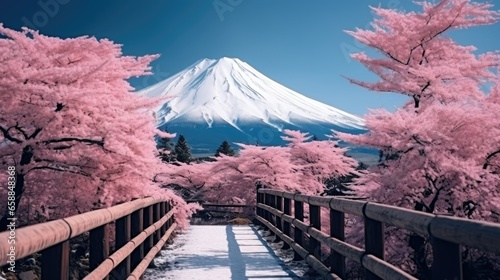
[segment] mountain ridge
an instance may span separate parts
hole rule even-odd
[[[171,98],[157,108],[158,127],[162,130],[184,135],[192,149],[193,155],[203,155],[214,154],[218,146],[224,141],[233,143],[254,144],[267,146],[287,144],[282,138],[284,129],[299,130],[315,136],[321,141],[332,137],[332,130],[357,134],[366,132],[363,119],[300,94],[274,81],[239,59],[226,57],[218,59],[201,59],[183,70],[160,82],[137,92],[138,94],[152,98],[170,96]],[[372,157],[374,152],[361,147],[351,147],[351,152]]]
[[[178,73],[156,84],[139,91],[137,93],[149,97],[172,96],[159,110],[160,125],[178,119],[193,122],[206,122],[209,127],[216,121],[223,121],[237,128],[239,122],[250,122],[261,121],[280,129],[280,123],[294,124],[296,122],[314,122],[329,123],[347,128],[364,129],[364,119],[307,97],[288,88],[272,80],[246,63],[236,58],[223,57],[219,59],[201,59]]]

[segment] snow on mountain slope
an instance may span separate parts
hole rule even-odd
[[[364,129],[364,120],[358,117],[304,96],[270,79],[246,63],[236,58],[223,58],[219,59],[203,59],[171,77],[138,92],[138,94],[153,97],[170,96],[171,98],[158,111],[162,123],[167,123],[172,121],[201,122],[206,122],[210,128],[214,122],[225,122],[238,129],[240,123],[263,122],[280,130],[280,124],[311,123],[323,123],[332,124],[343,128]]]

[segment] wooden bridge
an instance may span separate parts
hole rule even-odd
[[[309,196],[259,188],[257,195],[256,220],[276,235],[276,241],[284,240],[284,248],[293,248],[296,259],[303,259],[325,279],[345,279],[346,259],[358,262],[366,269],[366,279],[417,279],[384,260],[384,225],[389,225],[422,235],[430,238],[433,252],[432,279],[462,279],[461,247],[465,246],[493,253],[500,254],[500,224],[476,221],[447,216],[430,214],[371,202],[334,197]],[[0,232],[0,266],[8,265],[14,250],[16,261],[41,252],[41,270],[42,280],[69,279],[70,257],[70,240],[89,232],[89,261],[90,273],[84,279],[139,279],[149,265],[162,248],[176,227],[173,217],[174,208],[164,198],[145,198],[115,206],[45,223],[25,227],[15,230],[15,244],[8,243],[11,232]],[[364,249],[345,242],[345,214],[355,215],[364,218]],[[330,235],[322,231],[321,219],[322,207],[328,215]],[[259,275],[263,279],[298,279],[293,274],[275,276]],[[239,249],[227,255],[229,259],[246,262]],[[231,275],[228,279],[245,279],[254,278],[240,272],[240,278]],[[114,248],[110,248],[109,231],[114,230]],[[234,232],[226,230],[228,243],[232,232],[233,245],[236,239]],[[308,222],[304,221],[305,212],[309,213]],[[322,246],[330,249],[326,256]],[[254,230],[250,232],[258,238],[258,233]]]

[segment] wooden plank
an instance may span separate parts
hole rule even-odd
[[[267,194],[281,195],[282,193],[283,192],[278,190],[272,189],[266,189],[261,187],[259,188],[258,188],[260,193]]]
[[[227,209],[205,209],[197,211],[197,213],[228,213],[237,214],[244,213],[240,210],[234,211],[230,211]]]
[[[177,226],[175,222],[174,222],[167,232],[165,234],[155,246],[153,246],[152,250],[145,256],[132,272],[129,277],[125,278],[128,280],[132,279],[134,280],[138,280],[143,278],[141,277],[152,262],[156,254],[160,252],[160,248],[163,247],[171,235],[171,233],[175,230],[176,226]]]
[[[367,254],[370,254],[384,261],[384,228],[382,223],[369,218],[365,217],[365,250]],[[380,280],[382,279],[370,271],[366,269],[366,275],[365,279],[370,280]]]
[[[455,279],[459,280],[463,279],[462,266],[461,254],[460,245],[443,240],[438,238],[433,237],[431,238],[433,253],[432,276],[432,280],[445,279]]]
[[[331,236],[341,241],[345,241],[345,213],[341,212],[331,209],[330,212],[330,230]],[[331,249],[329,258],[331,271],[343,279],[346,279],[346,274],[345,257],[339,253],[332,249]]]
[[[90,240],[89,253],[89,264],[90,270],[94,270],[96,268],[109,256],[109,237],[108,224],[104,225],[96,228],[90,231],[89,242]],[[107,276],[105,279],[109,279]]]
[[[498,254],[500,254],[500,242],[498,242],[500,234],[500,223],[494,223],[483,221],[478,221],[456,217],[438,215],[430,222],[430,234],[435,237],[444,240],[454,243],[463,245]]]
[[[142,232],[144,228],[143,219],[143,209],[139,209],[131,215],[131,235],[133,239],[135,237]],[[144,247],[142,242],[132,253],[131,256],[131,269],[133,270],[141,261],[144,257]]]
[[[310,196],[308,200],[307,200],[310,206],[311,205],[328,208],[331,206],[329,205],[332,199],[332,197],[328,196]]]
[[[299,201],[294,201],[294,208],[295,218],[301,221],[305,220],[304,219],[304,211],[303,202]],[[299,229],[296,227],[294,227],[294,240],[299,246],[303,247],[304,245],[304,241],[303,232]],[[294,253],[294,260],[302,260],[302,258],[295,250]]]
[[[69,279],[69,269],[70,247],[69,240],[65,241],[50,247],[42,251],[41,280],[65,280]]]
[[[264,219],[260,217],[257,218],[269,228],[269,229],[273,231],[278,235],[282,236],[284,242],[289,244],[291,248],[293,248],[294,252],[299,255],[300,259],[304,259],[309,265],[325,279],[342,280],[335,275],[330,273],[328,268],[320,261],[311,255],[307,250],[300,246],[296,243],[289,237],[278,231],[277,228]]]
[[[110,256],[97,268],[91,272],[83,279],[86,280],[101,279],[112,273],[114,268],[120,263],[125,260],[125,258],[131,254],[135,248],[141,244],[143,244],[147,237],[154,233],[155,231],[171,217],[172,213],[171,211],[169,214],[165,216],[154,224],[143,230],[140,234],[136,236],[132,239],[124,246],[115,252]],[[161,248],[152,247],[156,249],[154,250],[158,250]],[[137,266],[133,269],[137,269]],[[174,227],[172,225],[172,230]]]
[[[359,216],[365,216],[364,213],[364,209],[367,203],[368,202],[352,200],[337,198],[332,198],[330,202],[330,209],[333,209],[347,214],[351,214]]]
[[[435,215],[419,211],[408,209],[403,209],[398,207],[369,202],[366,206],[364,212],[367,217],[385,224],[386,225],[390,225],[424,235],[428,234],[429,223],[434,219]]]
[[[321,231],[321,225],[320,208],[319,206],[311,205],[309,205],[310,213],[310,222],[311,226]],[[321,260],[321,243],[317,240],[311,236],[310,235],[309,242],[309,252],[315,257],[320,260]]]
[[[204,203],[201,205],[205,208],[206,207],[215,207],[232,208],[248,208],[255,207],[251,205],[247,205],[229,204],[218,204],[208,203]]]
[[[132,216],[128,215],[122,218],[121,218],[116,221],[115,232],[115,246],[117,250],[122,247],[126,244],[131,240],[131,217]],[[112,276],[114,276],[114,279],[123,279],[130,274],[131,270],[131,260],[129,256],[117,266],[112,273]]]
[[[296,193],[294,196],[294,201],[300,201],[298,202],[308,203],[309,199],[310,196],[308,196],[304,194]]]
[[[369,254],[368,255],[364,254],[361,260],[361,264],[382,279],[406,280],[419,280],[401,269],[374,256]]]
[[[16,259],[21,259],[77,236],[87,232],[97,227],[110,223],[143,207],[165,199],[165,197],[159,196],[154,198],[150,197],[136,200],[117,205],[109,208],[96,210],[58,220],[37,224],[16,229]],[[0,266],[4,266],[10,258],[8,255],[10,246],[0,246]],[[10,231],[0,232],[0,240],[9,240]]]

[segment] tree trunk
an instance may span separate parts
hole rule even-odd
[[[420,279],[430,279],[430,272],[431,274],[430,268],[427,264],[427,254],[425,248],[426,242],[426,238],[415,233],[411,233],[409,237],[409,246],[414,250],[413,259],[415,263],[418,275]],[[424,205],[418,202],[417,202],[414,209],[418,211],[429,212],[424,210]]]

